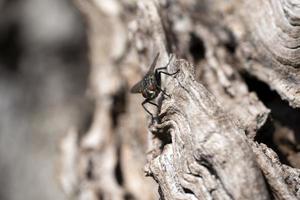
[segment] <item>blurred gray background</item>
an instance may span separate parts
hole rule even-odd
[[[65,199],[64,195],[59,187],[58,176],[59,141],[71,126],[82,121],[80,113],[84,113],[88,104],[85,95],[88,82],[89,65],[86,58],[87,50],[84,24],[78,11],[70,0],[0,0],[0,138],[0,200],[7,200],[56,200]]]

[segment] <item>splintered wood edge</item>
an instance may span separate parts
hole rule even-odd
[[[248,141],[251,145],[254,153],[256,157],[257,162],[264,175],[273,194],[277,199],[295,199],[295,200],[300,198],[300,193],[299,189],[300,185],[300,170],[295,168],[294,168],[281,164],[277,155],[273,150],[269,148],[264,144],[259,144],[250,140]]]

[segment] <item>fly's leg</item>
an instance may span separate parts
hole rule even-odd
[[[145,111],[150,115],[151,115],[151,118],[153,118],[153,116],[151,112],[145,107],[145,104],[148,103],[148,99],[146,99],[141,103],[143,104],[141,104]]]
[[[166,91],[161,88],[161,87],[157,85],[157,87],[162,93],[170,98],[172,97],[170,95],[166,93]]]
[[[172,53],[171,56],[168,62],[165,67],[158,68],[157,67],[156,72],[159,70],[162,70],[167,69],[167,68],[174,56]]]
[[[177,71],[173,73],[169,73],[162,71],[157,72],[157,76],[160,77],[161,77],[161,74],[165,74],[169,76],[172,76],[178,73],[179,71],[178,69]],[[171,96],[170,95],[166,93],[166,91],[162,89],[158,84],[157,87],[162,93],[170,98]]]
[[[172,73],[168,73],[163,71],[159,71],[157,72],[159,76],[162,74],[169,75],[167,76],[172,76],[178,73],[179,72],[179,68],[176,72]]]
[[[145,106],[146,103],[152,104],[153,105],[157,107],[158,107],[158,105],[152,102],[148,99],[145,99],[142,103],[142,105],[145,111],[150,115],[152,120],[154,119],[153,116],[153,115]]]
[[[176,72],[172,73],[168,73],[161,70],[167,70],[167,68],[174,56],[172,53],[168,62],[165,67],[158,68],[155,70],[155,74],[159,75],[158,76],[159,78],[161,74],[165,74],[171,76],[177,74],[179,72],[179,68]]]

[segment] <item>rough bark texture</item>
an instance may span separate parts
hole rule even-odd
[[[287,108],[297,113],[293,119],[300,119],[298,111],[295,107],[300,107],[299,41],[300,29],[300,3],[295,0],[216,1],[172,0],[159,1],[151,0],[136,1],[75,0],[76,4],[87,21],[90,52],[91,72],[89,93],[95,104],[94,115],[89,128],[82,136],[75,130],[71,130],[62,141],[62,165],[61,182],[64,190],[68,195],[81,199],[157,199],[155,183],[150,179],[143,177],[143,165],[146,176],[151,176],[158,183],[160,199],[300,199],[300,174],[298,156],[299,145],[297,120],[293,123],[285,123],[281,120],[283,115],[274,116],[274,121],[268,120],[269,114],[278,113],[264,99],[248,89],[247,79],[255,77],[273,89],[294,108]],[[156,68],[165,66],[171,53],[176,55],[171,61],[166,70],[170,73],[180,70],[174,77],[162,75],[162,87],[170,96],[160,94],[156,99],[157,107],[149,108],[158,117],[153,120],[146,120],[146,113],[139,104],[143,101],[141,97],[128,94],[128,88],[141,79],[157,52],[161,53]],[[267,126],[274,126],[273,134],[282,140],[288,141],[292,144],[286,148],[267,146],[262,138],[271,131]],[[282,164],[283,160],[279,160],[275,150],[284,155],[288,165]]]

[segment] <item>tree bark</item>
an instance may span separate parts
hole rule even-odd
[[[264,129],[267,123],[276,124],[277,130],[282,130],[282,124],[268,120],[269,114],[273,112],[256,94],[248,89],[244,76],[254,76],[274,90],[293,107],[300,107],[299,39],[300,31],[300,2],[291,0],[219,1],[170,0],[162,1],[149,0],[133,1],[75,0],[76,4],[82,13],[87,23],[91,70],[89,95],[95,103],[94,115],[89,128],[81,136],[76,130],[71,130],[62,141],[61,184],[66,193],[79,199],[158,199],[155,183],[143,175],[143,164],[146,176],[150,176],[157,182],[160,199],[300,199],[300,170],[282,163],[273,149],[258,141],[259,137],[267,133]],[[146,118],[147,114],[139,105],[143,99],[128,93],[130,87],[142,78],[157,53],[161,53],[155,68],[165,66],[168,62],[171,53],[175,55],[166,69],[168,73],[179,71],[175,76],[162,75],[162,87],[170,97],[161,93],[154,101],[160,106],[148,109],[157,117],[153,120]],[[296,134],[295,129],[287,127],[289,134]],[[291,139],[294,146],[300,145],[297,139]]]

